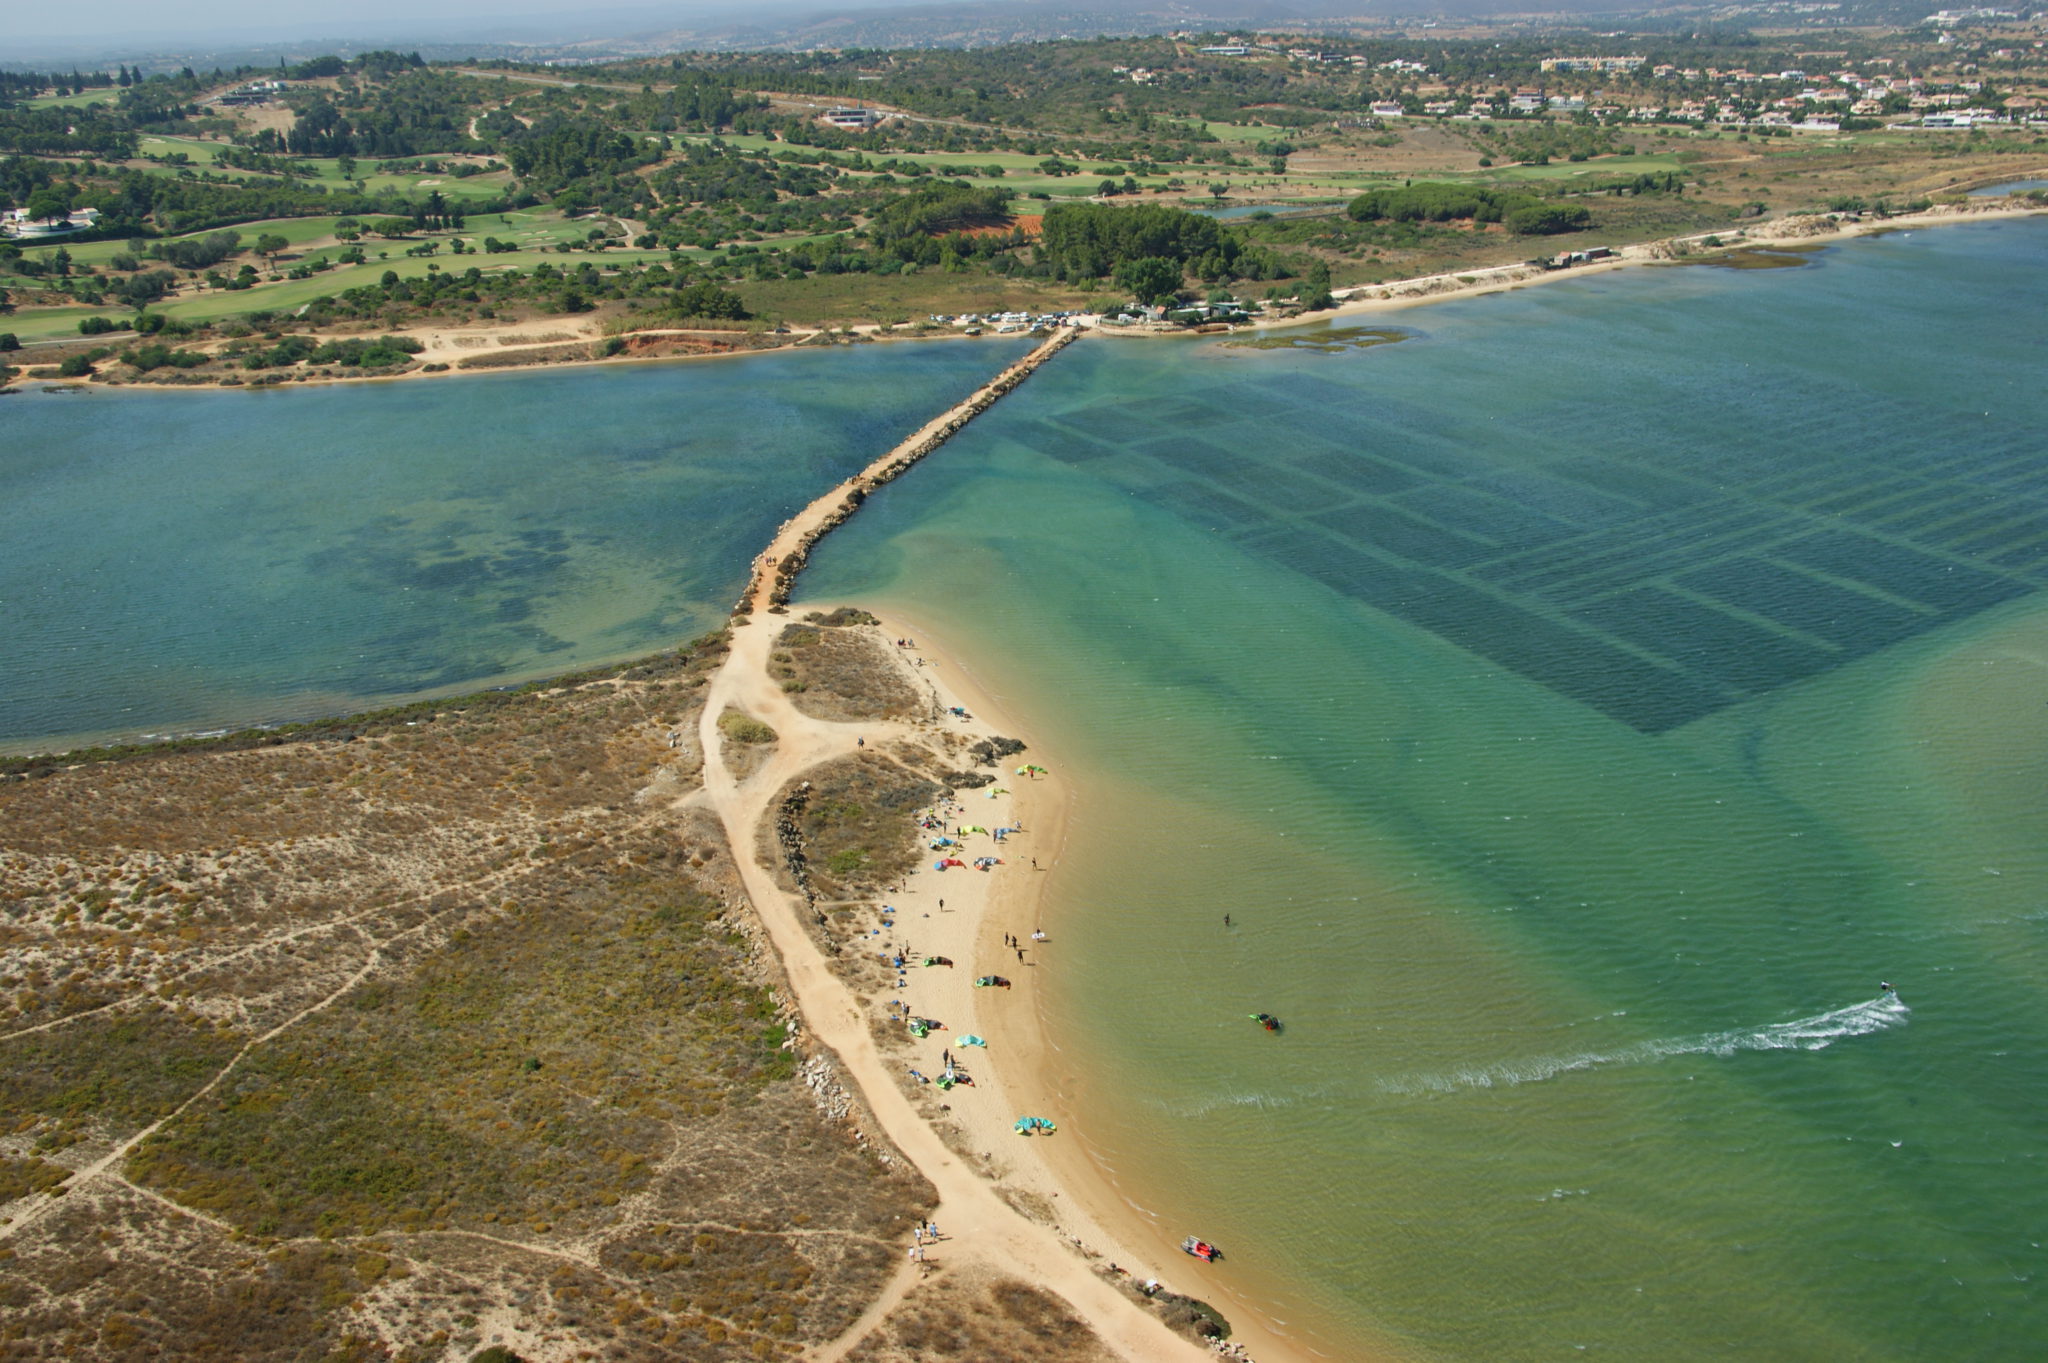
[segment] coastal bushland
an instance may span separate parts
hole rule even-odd
[[[804,774],[812,789],[796,823],[815,892],[824,900],[859,899],[896,881],[914,867],[924,850],[905,836],[911,814],[932,802],[945,788],[928,770],[935,765],[931,753],[898,745],[889,755],[873,748],[817,766]]]
[[[870,1154],[796,1076],[799,1054],[715,819],[673,806],[698,780],[694,734],[705,675],[725,654],[717,635],[697,648],[548,684],[163,750],[131,750],[15,765],[0,799],[0,1119],[18,1144],[0,1165],[5,1215],[32,1218],[0,1262],[0,1331],[70,1356],[378,1357],[377,1337],[479,1348],[478,1321],[503,1310],[588,1350],[739,1360],[834,1336],[893,1272],[900,1225],[930,1205],[923,1180]],[[96,1179],[81,1172],[112,1151],[115,1162]]]
[[[814,622],[788,623],[778,636],[769,669],[801,711],[816,718],[839,721],[900,718],[913,714],[926,700],[906,681],[900,661],[889,656],[890,649],[872,629],[830,624],[824,616]]]

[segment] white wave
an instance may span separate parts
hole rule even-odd
[[[1191,1096],[1183,1099],[1162,1101],[1159,1106],[1173,1116],[1185,1119],[1204,1117],[1230,1109],[1275,1110],[1296,1107],[1304,1101],[1323,1096],[1326,1090],[1318,1088],[1292,1093],[1235,1092]]]
[[[1384,1091],[1402,1094],[1443,1093],[1469,1088],[1509,1087],[1605,1066],[1649,1063],[1677,1056],[1710,1055],[1724,1058],[1743,1051],[1820,1050],[1843,1038],[1866,1035],[1905,1025],[1911,1010],[1892,992],[1876,998],[1806,1018],[1689,1037],[1645,1041],[1607,1051],[1591,1051],[1567,1056],[1539,1057],[1472,1068],[1383,1079],[1378,1086]]]

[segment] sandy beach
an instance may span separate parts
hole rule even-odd
[[[1037,1152],[1061,1144],[1061,1135],[1022,1137],[1011,1128],[1018,1115],[1062,1116],[1025,1107],[1039,1097],[1028,1082],[1035,956],[1056,949],[1023,933],[1025,961],[1001,942],[1008,923],[1032,917],[1031,859],[1058,845],[1057,773],[1036,780],[1003,777],[1004,797],[964,791],[958,812],[969,823],[1004,819],[1027,829],[1001,845],[1002,865],[991,871],[919,869],[884,900],[890,925],[864,941],[906,957],[904,987],[895,993],[910,1012],[942,1023],[906,1060],[876,1039],[897,1036],[886,999],[855,995],[809,933],[802,899],[781,887],[760,854],[759,832],[786,785],[822,762],[873,745],[929,740],[937,730],[976,739],[1000,731],[981,694],[928,651],[903,649],[902,667],[944,707],[959,705],[972,719],[834,723],[805,716],[770,679],[765,665],[780,622],[768,614],[735,631],[732,652],[712,684],[704,713],[705,798],[727,827],[743,881],[776,951],[812,1042],[827,1048],[861,1096],[882,1136],[925,1174],[941,1198],[933,1216],[941,1238],[910,1262],[941,1271],[1002,1270],[1060,1295],[1118,1354],[1136,1360],[1207,1357],[1099,1274],[1082,1247],[1129,1267],[1132,1255],[1097,1226]],[[736,779],[721,754],[715,719],[728,705],[739,708],[777,729],[777,748],[766,766]],[[975,1082],[953,1090],[941,1111],[950,1143],[921,1111],[933,1087],[910,1079],[913,1067],[930,1079],[943,1071],[942,1050],[954,1051]],[[860,1341],[858,1328],[813,1357],[836,1360]],[[975,989],[976,976],[1000,973],[1018,987]],[[892,1292],[909,1293],[927,1268],[899,1274]],[[1200,1286],[1184,1273],[1165,1283],[1182,1291]],[[950,956],[953,967],[922,967],[926,956]],[[960,1043],[968,1033],[987,1038],[987,1050]],[[906,819],[904,837],[931,836]],[[996,846],[975,836],[974,856]]]
[[[784,618],[778,605],[817,538],[845,519],[868,489],[893,477],[1072,338],[1054,338],[785,522],[761,556],[734,616],[730,650],[706,694],[699,737],[705,759],[701,800],[723,823],[739,876],[778,957],[811,1045],[827,1051],[859,1094],[880,1135],[924,1174],[938,1192],[936,1244],[907,1243],[905,1269],[855,1328],[811,1357],[834,1363],[929,1272],[1005,1272],[1056,1293],[1119,1355],[1135,1360],[1202,1359],[1210,1351],[1175,1332],[1095,1264],[1110,1261],[1136,1271],[1133,1254],[1107,1234],[1038,1152],[1064,1143],[1059,1134],[1026,1136],[1013,1129],[1018,1116],[1062,1117],[1029,1107],[1057,1096],[1031,1087],[1038,1032],[1032,975],[1057,949],[1030,936],[1039,898],[1035,885],[1057,856],[1064,821],[1053,755],[1026,750],[987,789],[962,791],[952,807],[929,811],[949,823],[1021,828],[1000,845],[985,834],[966,835],[965,857],[1001,856],[1000,866],[937,870],[927,861],[866,912],[860,949],[903,959],[900,985],[886,998],[855,993],[811,930],[812,908],[801,893],[792,893],[767,860],[783,792],[822,763],[875,746],[949,747],[1001,733],[1002,719],[983,692],[900,621],[880,625],[881,648],[932,703],[927,716],[895,721],[827,721],[804,713],[771,675],[769,663]],[[729,765],[717,720],[730,707],[768,725],[778,736],[766,763],[740,774]],[[974,1079],[932,1104],[949,1050]],[[904,1012],[940,1023],[904,1058]],[[1198,1283],[1148,1266],[1136,1275],[1193,1295]],[[1013,987],[975,987],[983,975],[1002,975]],[[905,839],[937,836],[906,818]],[[949,957],[953,965],[925,967],[926,957]],[[983,1037],[987,1047],[964,1045],[967,1034]]]
[[[1000,678],[981,676],[923,620],[892,611],[878,629],[909,679],[932,699],[935,718],[901,726],[830,724],[806,718],[767,681],[767,654],[781,624],[770,611],[778,588],[787,591],[812,541],[851,513],[881,472],[960,417],[967,404],[940,417],[788,522],[758,561],[729,661],[706,708],[705,751],[718,750],[710,719],[732,702],[783,734],[781,750],[765,770],[734,784],[714,757],[707,765],[707,789],[737,849],[752,845],[776,791],[811,765],[879,741],[930,741],[935,729],[975,740],[1001,734],[1029,745],[989,789],[965,791],[931,812],[939,829],[906,823],[904,837],[955,836],[963,845],[940,854],[921,848],[917,869],[876,906],[861,947],[903,966],[888,997],[855,998],[829,966],[764,866],[747,877],[814,1035],[834,1050],[892,1141],[941,1189],[941,1229],[965,1232],[933,1252],[1029,1270],[1129,1358],[1162,1358],[1197,1347],[1172,1336],[1105,1280],[1148,1282],[1212,1302],[1231,1319],[1236,1347],[1265,1363],[1304,1363],[1314,1355],[1229,1292],[1227,1267],[1207,1268],[1177,1253],[1178,1226],[1167,1233],[1123,1197],[1074,1136],[1088,1121],[1051,1042],[1039,986],[1061,964],[1057,887],[1072,794],[1059,753],[1045,751],[1003,706]],[[1512,280],[1474,275],[1380,287],[1298,325],[1677,258],[1665,242],[1569,270],[1534,270]],[[1813,244],[1855,235],[2041,212],[1999,206],[1865,222],[1807,220],[1722,240],[1734,248]],[[939,1095],[933,1083],[950,1057],[973,1081]],[[1058,1135],[1020,1136],[1012,1124],[1027,1114],[1058,1123]],[[899,1029],[910,1015],[940,1024],[914,1043]],[[1012,988],[975,988],[973,979],[994,973],[1012,981]],[[999,843],[961,826],[1018,829]],[[932,861],[955,850],[969,865],[939,870]],[[986,872],[971,865],[978,855],[1002,858]],[[1027,763],[1047,768],[1045,775],[1016,774]],[[921,965],[926,957],[948,957],[952,967]],[[967,1034],[986,1039],[986,1047],[961,1045]]]
[[[994,799],[966,790],[957,803],[967,823],[1023,826],[1002,844],[1006,863],[989,873],[933,871],[927,859],[894,900],[901,939],[923,952],[954,956],[958,970],[911,970],[905,997],[919,1013],[968,1019],[964,1029],[989,1039],[988,1052],[967,1051],[977,1080],[972,1090],[956,1090],[948,1120],[958,1123],[974,1150],[994,1153],[994,1176],[1005,1191],[1051,1211],[1061,1238],[1078,1242],[1097,1269],[1116,1264],[1134,1283],[1156,1278],[1165,1288],[1214,1303],[1232,1321],[1233,1341],[1260,1363],[1306,1363],[1316,1356],[1304,1351],[1230,1295],[1227,1265],[1204,1266],[1178,1252],[1178,1239],[1157,1227],[1119,1193],[1078,1140],[1067,1139],[1087,1121],[1047,1033],[1040,981],[1061,968],[1060,917],[1072,908],[1057,902],[1058,868],[1064,853],[1073,789],[1060,753],[1042,750],[1002,704],[1000,678],[978,676],[969,660],[925,622],[894,610],[882,613],[884,637],[914,639],[918,647],[905,651],[919,681],[933,687],[945,706],[958,705],[973,717],[961,730],[1019,738],[1029,745],[1006,770],[1028,761],[1049,767],[1050,775],[1028,781],[1008,775],[997,784],[1012,793]],[[1051,1117],[1062,1130],[1051,1138],[1019,1138],[1010,1127],[1016,1115]],[[986,969],[1013,979],[1014,990],[974,990],[970,979]],[[922,1044],[936,1064],[941,1045],[962,1028],[953,1026]],[[1006,936],[1025,945],[1022,967]],[[1048,932],[1043,943],[1031,938],[1042,927]]]
[[[1734,250],[1809,247],[1864,236],[1929,227],[2032,216],[2048,212],[2043,206],[2014,206],[1996,198],[1935,207],[1923,212],[1885,217],[1847,217],[1835,214],[1783,217],[1722,230],[1619,247],[1609,257],[1559,269],[1547,269],[1522,263],[1454,272],[1334,290],[1339,305],[1332,310],[1291,318],[1253,322],[1250,329],[1260,331],[1385,313],[1415,306],[1565,280],[1637,266],[1697,263]],[[1551,238],[1564,249],[1582,250],[1600,243]]]

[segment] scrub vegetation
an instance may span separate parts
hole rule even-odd
[[[1503,264],[1555,251],[1544,237],[1592,234],[1609,247],[1804,211],[1886,213],[1924,204],[2048,159],[2048,131],[2033,114],[2048,83],[2038,48],[1994,30],[1829,31],[1827,71],[1806,71],[1797,24],[1785,34],[1668,26],[1629,35],[1514,30],[1317,37],[1119,38],[962,50],[688,54],[580,68],[572,85],[553,68],[429,63],[397,52],[314,58],[281,71],[0,72],[0,205],[74,232],[0,243],[0,304],[21,365],[41,375],[114,381],[265,383],[507,363],[491,333],[546,318],[570,322],[580,350],[514,349],[521,360],[599,359],[791,342],[820,327],[922,325],[928,315],[1256,299],[1281,310],[1317,306],[1330,288]],[[490,356],[416,353],[377,338],[473,332]],[[1941,133],[1911,125],[1960,101],[1996,121]],[[1607,70],[1544,68],[1544,60],[1614,55],[1641,60]],[[827,110],[855,103],[882,116],[866,128],[832,126]],[[373,342],[355,353],[330,349],[334,335]]]
[[[845,1103],[798,1079],[800,1051],[714,818],[686,804],[700,771],[695,738],[703,679],[724,651],[716,636],[680,653],[549,685],[194,745],[14,764],[0,788],[0,1237],[0,1329],[12,1358],[469,1356],[498,1327],[513,1348],[604,1357],[778,1358],[849,1326],[895,1268],[895,1239],[929,1204],[926,1185],[854,1139]]]

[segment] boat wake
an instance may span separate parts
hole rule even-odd
[[[1807,1018],[1687,1037],[1645,1041],[1611,1050],[1556,1057],[1540,1057],[1468,1069],[1388,1078],[1378,1084],[1384,1092],[1415,1095],[1452,1092],[1463,1089],[1510,1087],[1601,1067],[1649,1063],[1678,1056],[1710,1055],[1724,1058],[1743,1051],[1820,1050],[1843,1038],[1867,1035],[1906,1025],[1911,1010],[1892,992],[1876,998]]]
[[[1305,1101],[1325,1096],[1329,1090],[1324,1086],[1292,1093],[1272,1092],[1232,1092],[1198,1095],[1179,1100],[1165,1102],[1161,1106],[1177,1118],[1190,1119],[1206,1117],[1234,1109],[1261,1111],[1279,1110],[1299,1106]]]

